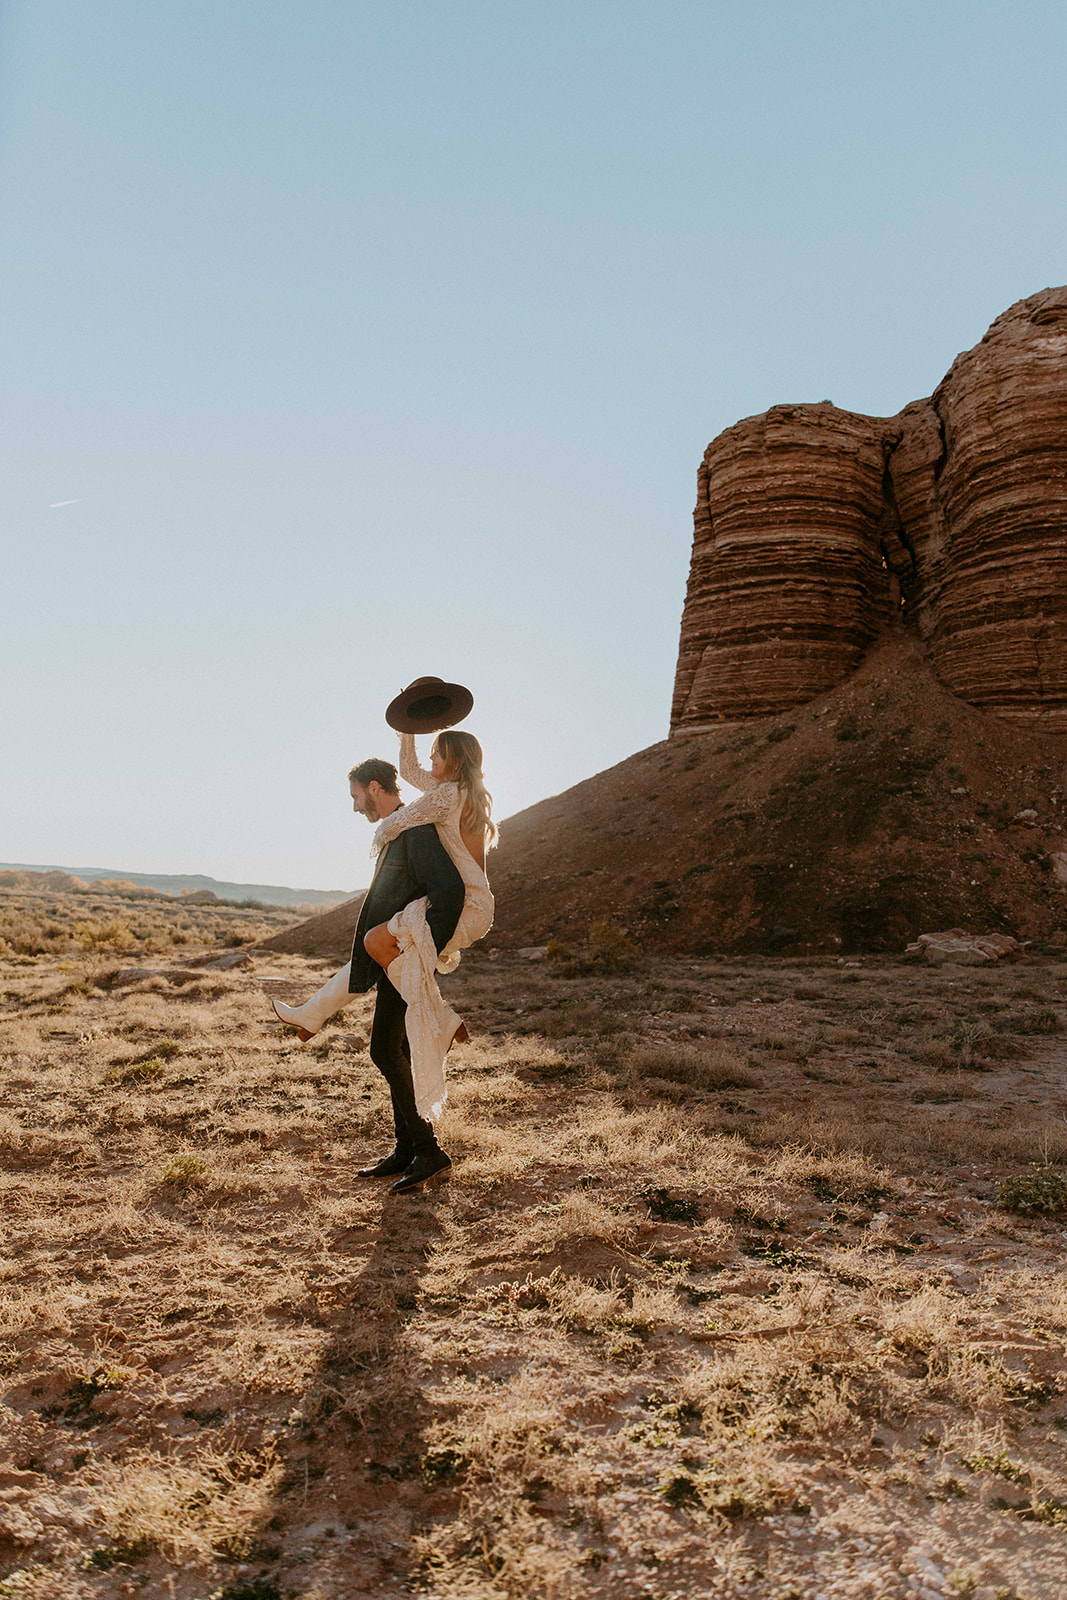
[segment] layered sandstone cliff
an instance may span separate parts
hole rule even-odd
[[[927,641],[931,661],[947,686],[972,705],[1057,731],[1067,731],[1067,287],[1032,295],[999,317],[976,348],[959,357],[931,399],[911,404],[893,419],[865,417],[824,404],[781,406],[729,428],[708,447],[699,474],[692,563],[684,612],[671,725],[672,735],[777,713],[805,703],[848,677],[886,621],[903,622]]]
[[[932,399],[945,433],[945,458],[937,489],[948,534],[944,576],[931,632],[931,659],[946,684],[967,701],[1017,720],[1042,722],[1061,731],[1067,728],[1067,288],[1032,297],[998,318],[978,347],[958,358]]]
[[[781,406],[727,430],[710,445],[699,473],[696,529],[676,687],[677,705],[709,720],[768,715],[830,687],[855,668],[887,614],[888,588],[875,532],[882,507],[883,451],[879,425],[870,418],[845,412],[827,402],[816,406]]]

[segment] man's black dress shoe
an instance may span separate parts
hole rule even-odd
[[[407,1167],[401,1180],[392,1186],[392,1192],[401,1193],[411,1190],[429,1179],[451,1167],[451,1160],[443,1150],[437,1149],[431,1152],[416,1156]]]
[[[405,1172],[412,1165],[412,1157],[410,1153],[394,1150],[391,1154],[378,1161],[375,1165],[358,1170],[356,1176],[363,1178],[369,1178],[393,1176]]]

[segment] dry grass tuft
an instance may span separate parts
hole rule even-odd
[[[713,1041],[698,1047],[662,1045],[637,1047],[627,1052],[626,1061],[629,1081],[637,1085],[661,1079],[669,1084],[707,1091],[752,1087],[757,1081],[736,1048],[721,1041]]]

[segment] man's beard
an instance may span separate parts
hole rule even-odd
[[[367,821],[375,824],[381,820],[378,812],[373,800],[368,798],[363,807],[363,814]]]

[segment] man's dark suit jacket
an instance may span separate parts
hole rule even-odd
[[[440,840],[433,824],[411,828],[398,835],[384,850],[358,917],[354,940],[349,991],[360,994],[374,986],[384,970],[367,954],[363,942],[365,932],[386,921],[411,901],[427,895],[429,902],[426,919],[438,953],[451,939],[463,908],[465,893],[463,880]]]

